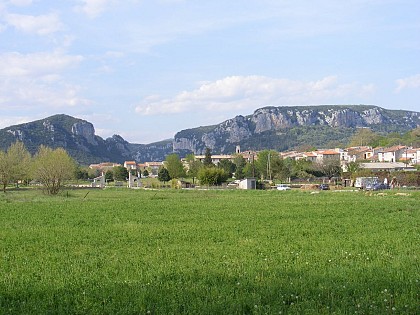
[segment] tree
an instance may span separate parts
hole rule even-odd
[[[105,181],[108,182],[113,181],[114,179],[114,175],[113,171],[109,170],[108,169],[105,173]]]
[[[149,175],[149,173],[147,169],[145,169],[142,174],[144,178],[145,177],[148,177]]]
[[[113,167],[113,179],[116,181],[124,181],[128,178],[129,174],[127,168],[124,168],[126,167],[119,165],[121,166],[117,166]]]
[[[239,179],[243,179],[245,177],[244,173],[244,169],[247,163],[243,156],[239,154],[237,154],[234,158],[233,164],[234,162],[235,166],[235,178],[241,180]]]
[[[228,179],[228,175],[223,169],[212,167],[204,167],[199,171],[198,175],[198,179],[199,179],[201,184],[204,185],[219,185],[223,182],[224,182]]]
[[[16,142],[10,146],[6,152],[0,151],[0,181],[3,187],[4,193],[8,184],[19,180],[26,179],[29,173],[29,168],[31,159],[31,155],[27,150],[22,142]]]
[[[65,180],[74,178],[75,170],[75,162],[67,153],[63,148],[52,149],[41,145],[35,157],[35,160],[33,166],[33,174],[35,179],[40,181],[44,188],[47,194],[56,195],[61,189]]]
[[[198,159],[197,161],[194,154],[188,154],[185,159],[188,164],[188,168],[187,175],[191,177],[193,180],[193,184],[194,182],[194,180],[198,175],[199,170],[203,167],[203,165]]]
[[[75,174],[75,178],[79,180],[87,180],[89,177],[89,173],[87,168],[81,168],[83,167],[79,166],[80,165],[76,166]]]
[[[171,178],[180,178],[185,177],[185,171],[182,163],[178,155],[176,154],[171,154],[166,157],[165,169],[166,168],[167,169]]]
[[[359,128],[350,139],[349,147],[350,146],[366,146],[371,145],[376,141],[378,141],[379,137],[379,136],[370,129],[368,128]]]
[[[328,160],[318,164],[318,169],[326,176],[330,179],[335,176],[336,176],[340,175],[341,171],[340,161],[339,160],[331,159],[333,160]]]
[[[277,151],[269,150],[264,150],[258,153],[258,158],[255,162],[255,166],[261,176],[262,177],[266,179],[272,179],[273,177],[273,165],[278,164],[280,159],[279,154]]]
[[[313,172],[313,164],[311,161],[304,159],[300,159],[292,162],[292,175],[290,176],[303,179],[308,179],[314,177]]]
[[[222,169],[227,173],[229,178],[232,177],[232,176],[235,171],[235,165],[232,161],[227,159],[222,159],[224,160],[221,160],[217,166],[217,167]]]
[[[285,181],[292,176],[292,164],[290,159],[285,159],[276,158],[271,163],[271,167],[273,175],[273,177],[282,181]]]
[[[211,149],[207,147],[205,151],[205,156],[203,161],[203,165],[206,167],[214,166],[213,162],[212,161]]]
[[[170,181],[171,179],[169,172],[165,167],[161,167],[159,170],[158,175],[158,180],[165,183],[166,182]]]

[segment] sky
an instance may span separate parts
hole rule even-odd
[[[44,118],[56,114],[66,114],[92,122],[98,135],[104,138],[119,134],[129,142],[146,144],[170,138],[183,129],[216,124],[239,115],[248,115],[265,106],[339,104],[368,104],[390,109],[420,111],[420,0],[191,0],[0,0],[0,128]]]

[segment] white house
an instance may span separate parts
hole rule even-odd
[[[402,158],[404,151],[408,150],[409,149],[405,146],[398,145],[393,147],[385,148],[382,152],[378,152],[378,158],[379,162],[396,162],[400,160]]]

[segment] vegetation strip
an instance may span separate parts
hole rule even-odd
[[[286,194],[275,191],[202,191],[164,190],[158,191],[118,189],[89,190],[89,199],[85,190],[74,190],[49,197],[36,190],[11,191],[0,195],[0,314],[38,314],[55,313],[78,314],[126,314],[130,313],[173,314],[183,313],[196,314],[280,314],[353,314],[417,314],[419,298],[419,192],[414,191],[402,197],[391,191],[384,195],[359,192],[340,194],[324,191],[317,194],[293,190]]]

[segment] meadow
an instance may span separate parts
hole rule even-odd
[[[419,254],[420,192],[410,192],[406,194],[323,191],[315,194],[307,191],[246,191],[133,190],[113,188],[102,190],[68,190],[57,196],[46,196],[35,190],[10,191],[0,195],[0,314],[419,314]]]

